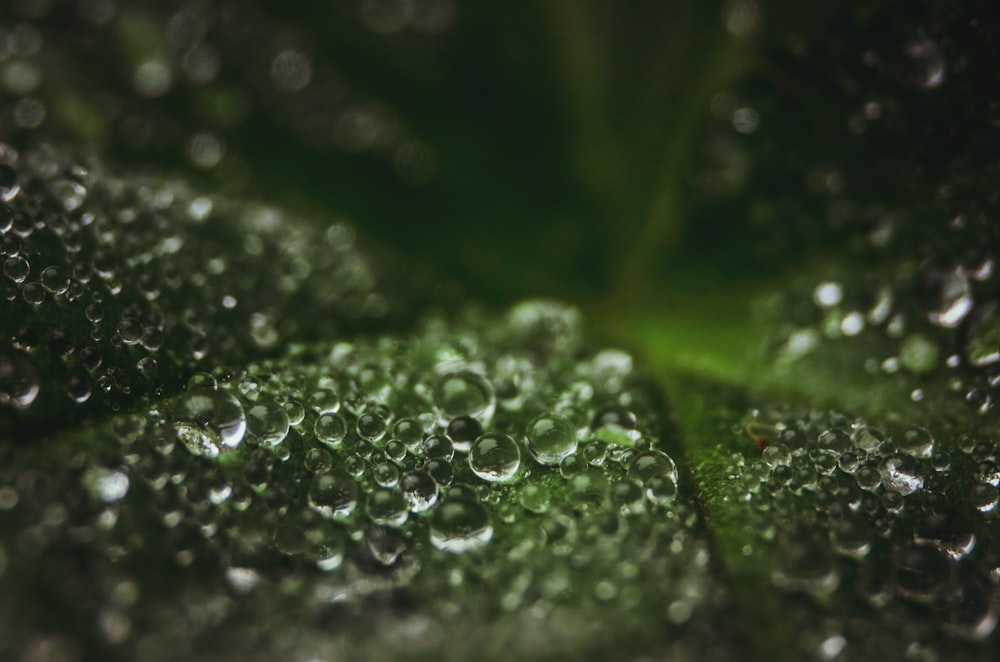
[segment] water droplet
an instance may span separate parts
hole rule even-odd
[[[459,416],[452,420],[447,427],[447,436],[452,440],[455,450],[462,452],[468,452],[473,442],[483,434],[483,429],[478,420],[469,416]]]
[[[544,350],[552,350],[563,352],[578,347],[582,333],[582,316],[577,309],[560,302],[536,299],[523,301],[515,305],[508,314],[508,326],[513,337],[527,346]]]
[[[30,272],[30,265],[27,259],[20,255],[15,255],[7,258],[4,263],[4,275],[15,283],[23,283],[27,278]]]
[[[931,309],[928,313],[928,318],[931,323],[943,328],[956,328],[962,322],[972,309],[974,304],[969,281],[963,269],[957,268],[948,272],[932,271],[927,274],[927,286],[930,291]]]
[[[853,449],[845,451],[841,454],[838,460],[838,468],[842,471],[848,474],[855,474],[861,466],[862,462],[865,460],[866,454],[861,449]]]
[[[113,503],[121,500],[127,495],[130,483],[127,475],[120,471],[114,471],[101,468],[93,468],[88,471],[84,480],[95,497],[106,503]]]
[[[549,491],[543,486],[534,484],[527,484],[522,487],[519,494],[519,500],[521,504],[525,509],[535,513],[542,513],[548,510],[550,501]]]
[[[911,456],[903,454],[897,454],[885,459],[880,472],[882,485],[896,491],[905,496],[920,490],[924,484],[924,477],[918,461]]]
[[[973,506],[981,512],[990,513],[995,510],[998,502],[998,489],[993,485],[982,483],[978,483],[970,489],[970,500]]]
[[[761,455],[761,459],[765,465],[773,469],[778,466],[789,464],[791,458],[788,450],[783,444],[773,443],[766,447]]]
[[[835,590],[841,581],[827,545],[811,540],[808,532],[799,527],[794,527],[783,536],[777,551],[776,563],[772,572],[772,580],[776,586],[788,590],[803,591],[813,593],[829,593]]]
[[[919,457],[926,458],[932,455],[934,447],[934,439],[930,432],[924,428],[911,428],[904,433],[898,444],[899,450],[915,457]]]
[[[443,435],[430,435],[423,443],[423,447],[424,455],[430,459],[440,459],[448,461],[453,459],[455,450],[453,445],[451,439]]]
[[[393,463],[385,462],[373,467],[372,476],[376,483],[382,487],[389,488],[394,487],[399,481],[400,471]]]
[[[946,596],[952,583],[953,564],[946,555],[933,546],[910,544],[898,550],[896,557],[896,590],[899,595],[915,602],[927,604]]]
[[[937,367],[939,356],[939,349],[937,344],[925,335],[919,334],[912,334],[905,339],[900,347],[899,358],[902,365],[915,374],[925,374],[931,372]]]
[[[636,453],[629,464],[627,476],[644,484],[651,478],[668,478],[676,484],[679,478],[677,467],[671,457],[661,451],[652,450]]]
[[[818,284],[813,291],[813,299],[817,306],[824,308],[830,308],[839,304],[843,298],[843,287],[837,282],[826,281]]]
[[[341,404],[340,400],[336,393],[329,389],[318,389],[310,394],[308,401],[310,406],[317,414],[321,415],[329,413],[336,413],[340,410]]]
[[[281,443],[287,435],[289,430],[289,423],[287,414],[283,406],[270,398],[261,397],[247,410],[247,417],[248,431],[262,443],[273,446]]]
[[[324,413],[317,418],[314,425],[314,432],[318,440],[327,445],[333,447],[339,446],[347,435],[348,427],[344,417],[337,413]]]
[[[365,540],[368,550],[376,561],[383,566],[390,566],[407,550],[407,540],[399,530],[378,525],[367,530],[365,534]]]
[[[174,427],[178,438],[192,454],[215,458],[223,451],[237,447],[243,440],[246,430],[246,420],[243,408],[235,397],[223,390],[215,390],[204,387],[188,388],[174,409]]]
[[[305,414],[305,407],[299,400],[293,399],[289,399],[284,402],[283,406],[290,426],[297,426],[304,420]]]
[[[409,504],[410,510],[415,513],[423,512],[431,508],[437,503],[438,495],[438,486],[434,479],[431,475],[424,471],[414,471],[403,475],[399,482],[400,489]]]
[[[398,463],[401,463],[406,457],[408,453],[407,447],[403,443],[396,439],[391,439],[385,443],[384,450],[383,448],[386,457],[391,461]]]
[[[568,480],[567,493],[572,504],[577,511],[582,512],[596,510],[601,507],[608,497],[609,487],[608,481],[600,471],[593,469],[589,469],[574,475]],[[672,499],[673,495],[668,496],[669,486],[666,486],[653,496],[657,503],[666,503]]]
[[[384,436],[386,432],[387,426],[385,419],[377,413],[369,412],[365,412],[358,418],[356,427],[358,434],[361,438],[374,443],[380,441]]]
[[[330,473],[316,476],[313,480],[309,490],[308,501],[310,508],[326,518],[345,518],[351,515],[357,506],[359,493],[357,484],[352,476],[341,470],[335,470]]]
[[[36,399],[40,390],[40,384],[37,372],[32,364],[25,358],[15,355],[0,355],[0,406],[13,406],[19,408],[28,408]]]
[[[376,524],[397,527],[402,526],[408,518],[409,510],[407,501],[399,490],[379,487],[373,490],[368,496],[366,503],[366,507],[369,518]]]
[[[465,553],[479,549],[488,544],[493,535],[493,529],[488,513],[474,497],[449,495],[434,511],[431,518],[430,541],[435,548],[452,553]]]
[[[1000,360],[1000,315],[995,307],[990,307],[977,315],[969,330],[965,346],[965,356],[971,365],[981,367],[993,364]]]
[[[447,486],[451,484],[454,478],[454,472],[453,468],[448,460],[438,458],[436,459],[430,459],[424,464],[424,469],[435,481],[439,486]]]
[[[419,422],[412,418],[401,418],[395,422],[392,429],[394,437],[406,445],[408,450],[415,451],[419,448],[424,436],[424,432],[422,427]]]
[[[434,402],[442,417],[441,424],[447,424],[450,420],[459,416],[468,416],[476,418],[482,423],[490,423],[495,410],[495,399],[492,388],[485,378],[478,374],[470,371],[461,371],[441,375],[434,384],[433,393]]]
[[[335,527],[316,527],[308,530],[305,535],[304,555],[313,561],[319,569],[325,572],[331,572],[341,566],[343,562],[347,545],[344,533]]]
[[[332,466],[333,462],[333,458],[330,452],[322,448],[315,448],[307,450],[304,460],[304,465],[307,470],[315,474],[323,473],[329,470]]]
[[[487,433],[478,438],[472,445],[469,452],[469,465],[475,474],[482,479],[491,482],[512,480],[520,465],[520,452],[516,443],[511,437],[498,433]]]
[[[846,519],[833,522],[829,532],[831,544],[836,551],[842,554],[858,558],[866,556],[871,551],[871,541],[874,536],[872,531],[858,518],[851,517]]]
[[[950,504],[942,494],[929,493],[924,496],[923,503],[913,525],[913,540],[918,543],[932,544],[954,560],[960,560],[969,554],[974,548],[977,541],[971,521]]]
[[[292,94],[300,92],[312,81],[312,65],[309,58],[300,50],[290,48],[279,52],[271,63],[270,74],[272,82],[279,91]]]
[[[526,444],[527,448],[537,461],[543,464],[557,464],[576,451],[577,445],[576,432],[570,422],[563,418],[554,414],[544,414],[535,418],[528,426],[526,433]]]
[[[622,389],[626,380],[633,370],[633,360],[630,354],[623,351],[614,349],[606,349],[597,353],[592,359],[591,366],[593,377],[596,383],[609,391],[618,391]]]
[[[50,266],[43,270],[40,275],[40,281],[43,287],[50,293],[56,295],[61,295],[66,293],[69,288],[70,283],[70,279],[65,269],[55,266]]]
[[[842,453],[848,450],[852,447],[852,443],[848,434],[842,430],[838,429],[831,429],[823,432],[817,437],[817,443],[820,448],[832,451],[838,454]]]

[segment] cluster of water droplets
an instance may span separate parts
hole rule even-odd
[[[735,207],[749,210],[750,224],[734,228],[734,235],[750,230],[747,253],[763,263],[812,265],[833,260],[842,266],[795,288],[773,311],[773,321],[784,328],[776,341],[778,361],[792,362],[808,354],[837,354],[833,362],[854,361],[857,368],[903,386],[915,401],[935,400],[939,383],[983,414],[994,409],[1000,383],[1000,283],[996,271],[1000,233],[994,220],[998,211],[995,179],[989,175],[1000,167],[996,149],[982,149],[994,136],[1000,104],[981,94],[993,74],[986,64],[993,57],[997,36],[995,22],[985,20],[979,5],[926,9],[903,18],[890,11],[877,11],[863,20],[849,12],[832,19],[808,45],[794,38],[775,47],[783,55],[769,57],[769,74],[747,77],[738,86],[715,93],[706,110],[714,116],[694,183],[716,199],[743,196]],[[722,12],[728,30],[739,38],[732,24],[752,26],[755,3],[733,2]],[[815,92],[800,98],[807,105],[792,111],[785,88],[791,80]],[[810,118],[807,130],[783,121],[792,115]],[[834,338],[851,349],[829,349]],[[713,223],[709,242],[722,233]],[[706,218],[714,214],[717,207],[706,205]]]
[[[69,3],[15,2],[0,22],[0,90],[9,97],[13,134],[33,139],[39,135],[77,135],[134,153],[153,150],[184,158],[193,168],[207,172],[228,191],[247,191],[253,176],[253,125],[265,122],[282,127],[287,137],[314,152],[369,157],[392,166],[401,182],[421,186],[437,175],[437,156],[432,146],[418,138],[389,104],[360,91],[358,84],[321,45],[329,30],[366,28],[381,36],[414,31],[427,40],[448,30],[456,15],[452,0],[346,3],[327,10],[323,21],[294,23],[266,3],[211,0],[166,7],[150,2],[132,3],[127,9],[102,0]],[[98,76],[76,65],[82,53],[97,64]],[[174,102],[172,114],[163,113],[164,104]]]
[[[838,343],[855,358],[858,369],[899,383],[916,403],[926,398],[928,388],[934,389],[931,399],[963,398],[973,410],[984,416],[994,410],[1000,378],[1000,318],[994,261],[991,256],[973,267],[961,265],[945,268],[924,265],[918,273],[861,284],[830,279],[815,283],[810,292],[792,292],[785,301],[761,303],[760,309],[775,308],[767,314],[780,321],[786,329],[776,343],[777,360],[789,365]]]
[[[709,568],[709,549],[695,510],[679,486],[678,467],[662,447],[662,405],[623,351],[584,346],[577,311],[559,304],[531,300],[499,318],[470,310],[457,322],[434,317],[413,335],[290,347],[282,358],[194,375],[181,393],[147,410],[49,442],[43,454],[8,449],[0,479],[0,499],[7,584],[68,553],[86,560],[88,577],[78,589],[64,584],[68,570],[52,574],[62,608],[73,610],[82,590],[103,618],[92,633],[60,629],[58,620],[36,626],[87,647],[85,637],[97,637],[97,648],[156,657],[153,642],[210,631],[255,641],[240,619],[262,610],[278,622],[313,623],[322,613],[366,614],[390,594],[409,596],[395,609],[416,631],[395,626],[373,638],[368,628],[310,629],[302,645],[352,647],[362,651],[432,646],[435,629],[460,623],[476,634],[453,644],[502,651],[513,631],[533,654],[621,644],[616,634],[632,633],[635,647],[663,639],[661,628],[684,626],[694,645],[706,647],[705,618],[721,597]],[[32,645],[8,618],[1,638],[14,647]],[[192,616],[171,611],[171,603],[202,611],[201,622],[186,635]],[[177,574],[177,584],[164,595],[158,587],[163,573]],[[289,602],[287,615],[274,613],[273,601]],[[657,616],[630,621],[637,609]],[[130,600],[117,600],[125,586]]]
[[[900,656],[900,646],[930,657],[947,655],[938,645],[943,635],[961,644],[987,641],[996,629],[1000,594],[1000,558],[995,521],[998,499],[997,446],[988,439],[962,435],[941,440],[924,427],[877,428],[862,420],[830,412],[796,416],[783,411],[753,411],[741,427],[763,452],[750,460],[738,453],[728,461],[732,515],[745,519],[747,538],[742,552],[752,566],[763,565],[773,584],[781,589],[847,605],[835,621],[811,624],[801,635],[802,646],[830,660],[849,645],[850,656],[865,659],[881,654]]]
[[[119,175],[91,159],[72,161],[45,146],[22,153],[0,144],[0,288],[5,312],[0,318],[4,349],[0,350],[0,415],[3,421],[66,418],[78,406],[116,407],[144,395],[177,388],[198,367],[273,351],[289,338],[328,335],[391,314],[390,298],[358,246],[352,226],[339,222],[323,229],[266,206],[198,194],[176,181]]]

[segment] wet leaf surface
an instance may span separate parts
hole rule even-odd
[[[988,3],[890,2],[808,10],[747,0],[622,7],[560,1],[518,10],[497,2],[462,7],[448,0],[372,1],[282,7],[223,0],[179,4],[10,1],[0,6],[0,277],[0,590],[0,657],[26,660],[596,657],[695,659],[994,659],[998,601],[996,397],[1000,359],[996,214],[997,34]]]

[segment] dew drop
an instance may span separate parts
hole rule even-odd
[[[305,536],[304,555],[311,560],[321,571],[332,572],[342,565],[346,550],[346,537],[337,527],[317,527],[306,532]]]
[[[423,451],[425,456],[430,459],[440,459],[445,461],[449,461],[453,459],[455,450],[452,442],[449,437],[442,435],[430,435],[423,443]]]
[[[915,457],[927,458],[932,455],[934,447],[934,439],[930,432],[924,428],[912,428],[904,433],[898,444],[899,450]]]
[[[496,433],[487,433],[478,438],[472,445],[469,452],[469,466],[476,475],[482,479],[490,482],[507,481],[513,478],[520,465],[520,452],[515,441],[507,435]]]
[[[373,467],[372,476],[376,483],[382,487],[389,488],[396,486],[399,481],[399,469],[393,464],[389,462],[385,462]]]
[[[336,447],[340,445],[346,437],[348,429],[347,423],[343,417],[338,413],[324,413],[317,418],[314,425],[314,433],[319,441],[331,447]]]
[[[242,442],[246,431],[246,418],[241,404],[235,397],[223,390],[215,390],[204,387],[190,389],[184,393],[174,411],[174,426],[178,438],[192,454],[216,458],[223,451],[235,448]]]
[[[345,518],[351,515],[357,506],[359,493],[357,484],[352,476],[341,470],[335,470],[330,473],[316,476],[313,480],[308,493],[308,502],[311,509],[326,518]]]
[[[288,434],[289,428],[289,422],[287,414],[283,406],[270,398],[260,397],[247,411],[247,417],[248,431],[262,443],[273,446],[280,444]]]
[[[984,483],[978,483],[970,489],[970,500],[973,506],[981,512],[990,513],[996,509],[998,501],[998,491],[996,486]]]
[[[40,384],[38,374],[33,365],[25,358],[15,355],[0,355],[0,406],[12,406],[18,408],[26,408],[32,405],[38,396],[40,389]]]
[[[373,490],[367,497],[366,507],[369,518],[375,523],[387,526],[397,527],[401,526],[406,522],[409,512],[408,503],[400,490],[381,487]]]
[[[431,518],[430,541],[435,548],[452,553],[465,553],[479,549],[488,544],[493,535],[493,529],[488,513],[473,496],[448,496],[434,511]]]
[[[399,482],[400,489],[409,504],[409,509],[415,513],[427,511],[437,503],[438,497],[438,485],[430,474],[424,471],[415,471],[404,474]]]
[[[394,423],[393,428],[393,436],[404,444],[411,451],[417,450],[424,437],[423,429],[419,422],[412,418],[401,418]]]
[[[880,472],[882,485],[889,489],[895,490],[904,496],[911,494],[924,487],[924,477],[918,461],[911,456],[903,454],[897,454],[885,459]]]
[[[534,484],[527,484],[522,487],[519,493],[519,500],[522,507],[531,512],[538,513],[543,513],[548,510],[550,501],[549,491],[543,486]]]
[[[63,268],[55,266],[50,266],[43,270],[40,275],[40,281],[43,287],[50,293],[56,295],[61,295],[66,293],[69,288],[70,282],[69,276]]]
[[[471,371],[461,371],[441,375],[434,384],[433,393],[434,402],[442,417],[442,425],[459,416],[470,416],[484,423],[489,423],[495,411],[495,398],[492,387],[484,377]]]
[[[27,278],[30,272],[30,265],[27,259],[20,255],[9,256],[5,261],[3,269],[4,275],[15,283],[23,283]]]
[[[670,456],[661,451],[652,450],[636,453],[629,464],[627,476],[644,484],[652,478],[668,478],[676,484],[679,477],[676,465]]]
[[[312,473],[317,474],[326,472],[333,466],[333,458],[330,452],[322,448],[314,448],[307,451],[303,462],[306,469]]]
[[[452,420],[447,427],[447,436],[452,440],[455,450],[462,452],[468,452],[473,442],[483,434],[483,429],[478,420],[470,416],[459,416]]]
[[[554,414],[544,414],[535,418],[528,426],[526,433],[526,445],[528,450],[540,464],[557,464],[576,451],[577,445],[576,433],[569,421]]]
[[[976,320],[972,323],[965,346],[965,356],[972,365],[982,367],[993,364],[1000,361],[1000,315],[994,307],[982,314],[978,315]]]
[[[386,432],[387,426],[385,419],[377,413],[371,412],[366,412],[359,416],[356,426],[359,437],[366,440],[374,443],[380,441],[384,436]]]
[[[947,594],[952,579],[953,565],[947,556],[932,546],[911,544],[898,550],[896,561],[896,592],[901,596],[915,602],[926,604],[943,597]]]

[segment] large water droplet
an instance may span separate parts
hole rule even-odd
[[[196,387],[184,393],[174,410],[174,426],[178,438],[192,454],[216,458],[221,452],[238,447],[243,440],[246,430],[246,418],[240,402],[228,392],[204,387]]]
[[[543,414],[532,421],[528,426],[526,433],[526,442],[527,448],[537,461],[543,464],[557,464],[577,449],[576,433],[569,421],[554,414]]]
[[[492,387],[486,379],[477,373],[468,370],[441,375],[434,384],[433,393],[434,402],[442,417],[443,425],[459,416],[470,416],[478,419],[481,423],[488,424],[492,418],[495,410],[495,398]]]
[[[308,494],[308,501],[310,508],[326,518],[345,518],[351,515],[357,505],[359,492],[355,479],[343,471],[335,470],[328,474],[323,474],[314,478]]]
[[[951,583],[954,566],[947,556],[932,546],[911,544],[899,550],[896,559],[896,587],[898,595],[920,603],[930,603],[947,595]]]
[[[247,411],[248,431],[262,443],[274,446],[282,442],[287,435],[289,428],[289,422],[287,414],[283,406],[270,398],[263,397],[257,400]]]
[[[314,432],[318,440],[327,445],[333,447],[339,446],[343,441],[347,434],[347,424],[344,418],[338,413],[324,413],[317,418],[314,425]]]
[[[448,496],[434,511],[431,519],[430,540],[433,546],[444,551],[454,553],[463,553],[482,548],[492,539],[493,528],[488,514],[481,504],[472,497],[464,496]]]
[[[459,416],[451,421],[448,425],[447,430],[447,435],[452,441],[455,449],[462,452],[467,452],[471,446],[472,442],[483,434],[483,429],[478,420],[470,416]]]
[[[896,491],[905,496],[913,493],[922,488],[924,484],[924,477],[918,461],[911,456],[903,454],[896,454],[886,459],[881,468],[880,474],[883,486]]]
[[[438,486],[432,476],[423,471],[415,471],[403,475],[399,482],[400,489],[407,500],[411,511],[417,513],[426,511],[437,503],[438,495]]]
[[[401,526],[406,522],[409,512],[408,504],[400,490],[380,487],[375,489],[368,495],[366,505],[368,515],[374,523],[395,527]]]
[[[668,478],[676,484],[678,480],[678,471],[676,465],[670,456],[661,451],[652,450],[636,453],[629,464],[628,473],[629,477],[635,479],[644,484],[651,478]]]
[[[515,475],[520,464],[520,452],[516,443],[511,437],[498,433],[487,433],[479,438],[472,444],[469,454],[469,464],[474,473],[483,480],[493,482],[510,480]]]
[[[0,406],[11,406],[19,408],[29,407],[37,398],[40,388],[39,377],[33,365],[25,358],[15,355],[0,355]]]

